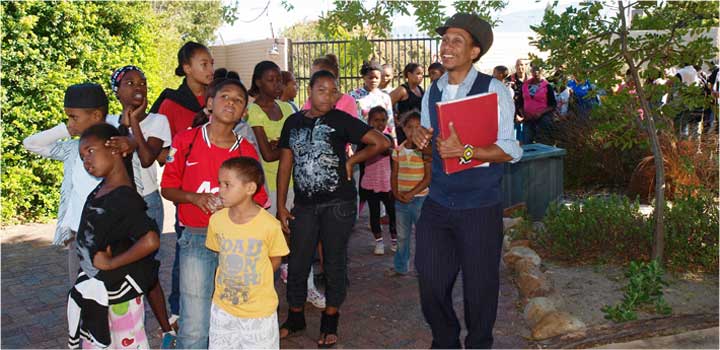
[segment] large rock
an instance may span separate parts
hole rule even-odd
[[[529,325],[532,327],[540,321],[543,317],[551,312],[557,311],[556,306],[552,299],[545,297],[537,297],[529,300],[526,306],[525,306],[523,314]]]
[[[504,256],[503,259],[507,266],[514,266],[515,262],[520,259],[528,259],[538,266],[540,265],[541,259],[535,251],[527,247],[521,246],[512,247]]]
[[[510,243],[510,248],[517,247],[521,247],[519,246],[530,248],[530,241],[528,240],[515,240]]]
[[[522,217],[518,217],[516,218],[503,218],[503,222],[504,230],[507,230],[517,226],[522,223],[523,219]]]
[[[517,282],[521,295],[527,298],[546,296],[551,292],[551,285],[547,278],[543,274],[536,271],[532,271],[529,273],[520,273]]]
[[[537,275],[540,273],[539,268],[531,259],[527,259],[523,258],[516,261],[513,268],[517,274],[525,273],[529,273]]]
[[[505,234],[503,240],[503,251],[508,251],[512,242],[512,238],[509,235]]]
[[[547,314],[533,327],[532,334],[532,338],[536,340],[541,340],[564,334],[581,330],[585,328],[585,324],[577,318],[566,312],[561,312],[555,311]]]

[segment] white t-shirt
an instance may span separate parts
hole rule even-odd
[[[720,92],[720,72],[719,70],[716,74],[715,82],[713,87],[712,88],[714,92]],[[720,104],[720,97],[718,97],[716,101],[718,104],[719,106]]]
[[[70,197],[66,214],[63,219],[58,225],[70,227],[70,229],[76,232],[79,228],[82,212],[86,201],[89,194],[95,189],[102,179],[94,177],[88,173],[84,167],[83,161],[78,154],[73,161],[72,166],[73,167],[71,181],[74,190],[70,193]],[[65,164],[67,167],[69,164]]]
[[[561,116],[565,116],[567,114],[568,110],[570,95],[570,89],[566,87],[561,93],[555,92],[555,95],[557,104],[556,109]]]
[[[145,140],[149,140],[149,137],[154,137],[162,140],[162,148],[170,147],[172,139],[169,123],[166,116],[161,114],[151,113],[139,123]],[[157,161],[147,168],[141,168],[140,161],[136,151],[133,156],[133,166],[134,170],[140,168],[140,178],[142,182],[138,187],[142,189],[141,195],[145,196],[154,192],[159,189],[157,178]],[[119,126],[119,115],[108,115],[106,121],[115,127]],[[133,133],[131,127],[129,132]]]
[[[457,92],[459,88],[459,84],[454,84],[456,85],[450,84],[449,84],[446,86],[448,99],[455,99]]]

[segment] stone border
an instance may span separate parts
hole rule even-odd
[[[514,280],[518,288],[524,308],[523,316],[532,331],[531,339],[537,341],[544,340],[557,336],[584,330],[586,326],[581,320],[565,311],[561,311],[558,307],[562,302],[557,303],[549,297],[554,287],[541,269],[542,259],[530,246],[530,240],[518,240],[512,241],[507,232],[514,227],[522,223],[523,218],[503,218],[504,229],[503,254],[502,262],[515,274]]]

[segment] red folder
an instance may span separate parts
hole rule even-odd
[[[444,140],[451,135],[449,124],[451,121],[462,143],[472,145],[477,148],[488,146],[496,142],[498,133],[498,108],[497,95],[495,92],[475,95],[460,99],[436,103],[439,127],[439,137]],[[489,163],[472,160],[465,162],[460,158],[449,158],[443,160],[443,167],[447,175],[475,167],[489,166]]]

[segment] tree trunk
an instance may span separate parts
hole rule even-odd
[[[614,344],[655,337],[673,335],[690,331],[710,328],[718,326],[717,313],[682,315],[631,321],[619,324],[609,323],[589,327],[585,330],[558,336],[536,343],[537,347],[552,349],[581,349],[598,347],[603,345]]]
[[[641,107],[644,113],[645,125],[654,159],[655,171],[655,181],[654,242],[651,255],[652,259],[657,260],[661,265],[663,262],[664,242],[665,238],[664,225],[664,214],[665,200],[664,196],[665,182],[663,155],[654,121],[654,116],[645,95],[641,80],[638,73],[638,68],[635,64],[634,60],[628,49],[627,44],[628,29],[624,11],[626,9],[622,1],[618,1],[622,26],[620,29],[620,35],[622,42],[622,53],[625,60],[628,65],[635,83],[637,96],[640,102]]]

